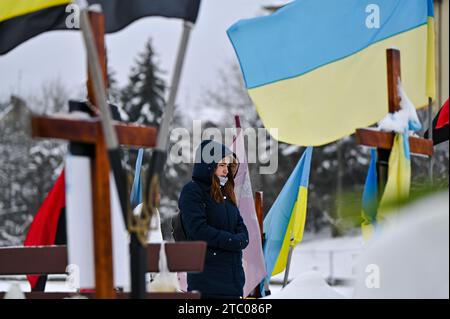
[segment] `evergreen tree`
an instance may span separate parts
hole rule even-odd
[[[155,55],[150,39],[146,44],[143,52],[138,57],[136,61],[136,65],[132,67],[128,85],[122,90],[121,99],[123,109],[128,115],[130,122],[153,126],[159,126],[165,104],[166,83],[161,77],[162,72],[157,64],[155,60]]]
[[[108,94],[109,102],[119,107],[122,101],[121,100],[121,95],[122,93],[117,80],[116,79],[116,71],[110,67],[108,66],[107,74],[108,88]],[[122,119],[123,121],[127,121],[129,119]]]
[[[166,83],[161,76],[163,73],[157,63],[150,39],[146,44],[143,52],[139,54],[135,64],[132,68],[128,83],[120,93],[121,108],[128,116],[129,122],[158,127],[161,122],[165,104]],[[186,164],[174,164],[168,157],[161,180],[161,204],[160,209],[163,237],[170,240],[171,232],[170,218],[177,209],[178,196],[184,182],[190,178],[190,167]],[[124,153],[127,164],[127,168],[130,172],[129,177],[130,185],[134,175],[134,169],[137,156],[137,150],[131,150]],[[142,169],[144,177],[148,168],[148,164],[152,154],[152,150],[145,150]],[[178,112],[175,112],[171,127],[177,127],[182,126],[183,119]],[[114,80],[114,73],[110,73],[110,84],[113,89],[117,83]]]
[[[16,99],[0,114],[0,131],[4,134],[0,135],[0,157],[2,161],[0,168],[0,246],[21,245],[25,237],[30,224],[61,170],[67,143],[53,140],[33,140],[28,129],[31,112],[25,104]],[[41,100],[46,101],[50,100],[59,101],[63,97],[55,95]],[[44,105],[36,105],[36,109],[44,111]],[[38,101],[38,98],[29,98],[34,101]],[[59,94],[63,91],[57,90],[55,94]]]

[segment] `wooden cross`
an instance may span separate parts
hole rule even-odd
[[[64,118],[35,116],[32,119],[32,136],[42,138],[56,138],[93,146],[94,154],[91,164],[94,240],[95,284],[95,297],[112,299],[119,295],[114,292],[111,223],[110,190],[110,166],[105,139],[100,120],[96,117],[86,120],[76,120]],[[206,249],[206,242],[197,242],[183,243],[168,244],[168,266],[171,271],[182,271],[199,272],[203,271],[203,266]],[[156,128],[134,125],[129,125],[117,122],[114,126],[117,133],[119,145],[139,147],[156,147]],[[105,31],[104,15],[100,12],[89,12],[89,19],[91,24],[97,52],[100,62],[104,83],[107,83],[106,59],[104,35]],[[140,266],[148,266],[143,271],[155,271],[152,265],[157,265],[159,258],[152,249],[152,245],[147,245],[147,249],[143,249],[142,256],[148,255]],[[88,99],[92,106],[92,114],[99,114],[95,97],[92,79],[88,71]],[[189,256],[186,256],[185,251],[189,251]],[[171,296],[165,294],[165,298],[170,298]],[[182,260],[181,264],[176,262]],[[178,298],[175,293],[173,297]]]
[[[379,194],[382,195],[387,179],[389,158],[393,145],[395,134],[393,133],[377,131],[372,129],[356,129],[356,139],[358,144],[363,146],[376,147],[378,155],[377,158],[377,169]],[[387,56],[388,91],[389,103],[389,112],[394,113],[400,110],[400,103],[401,99],[398,90],[398,82],[401,77],[401,66],[400,51],[395,49],[387,49]],[[414,137],[410,137],[409,140],[411,154],[426,156],[433,156],[433,144],[431,140]]]
[[[76,120],[52,117],[33,116],[32,121],[32,136],[42,138],[53,138],[94,145],[95,154],[91,164],[92,195],[93,212],[95,276],[96,298],[114,298],[113,275],[112,239],[111,228],[110,185],[109,180],[110,166],[104,137],[99,118],[94,118],[90,120]],[[156,128],[117,123],[115,127],[120,145],[150,148],[156,146]],[[105,83],[107,79],[104,34],[104,17],[102,13],[90,11],[89,15],[95,37],[96,45]],[[88,101],[95,106],[94,92],[91,78],[88,71]],[[93,111],[98,113],[98,109],[94,107]]]

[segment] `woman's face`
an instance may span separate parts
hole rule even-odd
[[[227,157],[226,157],[219,162],[215,171],[215,175],[218,177],[227,177],[229,168],[229,165],[231,161],[232,160]]]

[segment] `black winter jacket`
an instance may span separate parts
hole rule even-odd
[[[207,241],[207,248],[204,271],[196,274],[188,274],[188,291],[196,290],[201,292],[204,298],[240,298],[243,294],[243,287],[245,283],[245,277],[242,265],[242,250],[246,248],[249,239],[247,229],[237,207],[227,198],[221,203],[217,203],[210,195],[211,180],[218,163],[224,157],[232,154],[236,157],[229,149],[222,145],[209,140],[202,142],[197,152],[191,181],[183,187],[179,200],[179,208],[184,229],[189,240]],[[213,161],[205,160],[205,156],[201,156],[201,152],[206,149],[206,153],[213,156]]]

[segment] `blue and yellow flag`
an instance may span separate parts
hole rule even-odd
[[[300,145],[322,145],[339,139],[354,132],[356,128],[369,126],[382,119],[388,112],[386,49],[394,47],[401,51],[403,84],[414,105],[421,107],[428,105],[428,97],[435,96],[434,51],[434,16],[432,0],[349,0],[345,1],[327,0],[297,0],[287,5],[272,15],[238,22],[227,31],[238,57],[247,89],[265,126],[269,128],[278,128],[278,139],[283,142]]]
[[[301,242],[303,235],[306,218],[306,214],[308,190],[312,153],[313,147],[308,147],[305,151],[296,167],[291,175],[264,220],[265,239],[264,254],[268,279],[272,276],[282,272],[286,266],[289,250],[289,246],[294,246]]]
[[[389,166],[387,182],[380,202],[378,204],[378,183],[376,166],[377,158],[376,150],[372,150],[372,156],[366,181],[362,201],[362,222],[361,227],[363,236],[366,241],[370,240],[377,228],[377,224],[385,219],[386,215],[396,206],[400,203],[409,198],[411,179],[411,164],[409,138],[407,133],[396,134],[389,159]]]
[[[132,209],[133,209],[141,203],[142,203],[142,192],[141,171],[143,157],[143,153],[144,153],[143,149],[139,149],[137,158],[135,166],[135,174],[130,196],[130,204]]]
[[[362,219],[361,228],[363,237],[367,242],[372,236],[374,231],[374,227],[376,227],[377,216],[378,206],[378,185],[377,162],[377,152],[374,148],[371,151],[371,159],[368,172],[366,179],[362,200]]]
[[[389,159],[389,166],[387,183],[381,199],[378,211],[377,218],[378,221],[383,220],[388,212],[392,210],[392,207],[408,199],[410,194],[411,176],[411,163],[410,152],[409,137],[407,133],[396,134],[393,147]]]

